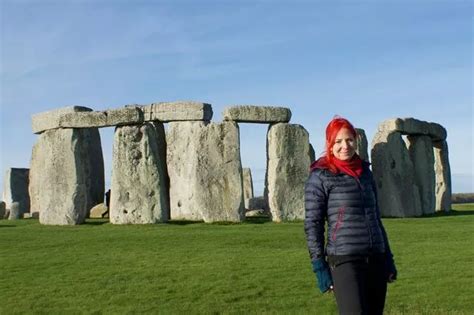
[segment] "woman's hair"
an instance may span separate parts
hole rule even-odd
[[[341,129],[345,128],[349,130],[349,131],[354,137],[357,141],[357,134],[355,129],[351,123],[347,119],[337,116],[335,116],[329,123],[326,128],[326,134],[325,153],[326,161],[329,169],[334,170],[336,169],[334,165],[334,157],[332,153],[332,148],[335,143],[336,138],[337,134]]]

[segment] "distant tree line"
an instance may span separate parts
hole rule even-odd
[[[452,203],[473,203],[474,201],[474,193],[453,193],[452,196]]]

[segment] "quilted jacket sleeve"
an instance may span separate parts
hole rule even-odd
[[[324,256],[325,252],[324,247],[325,221],[327,217],[327,192],[317,170],[311,173],[305,185],[305,216],[304,227],[306,235],[307,244],[311,260],[312,262]]]

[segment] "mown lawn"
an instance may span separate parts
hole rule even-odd
[[[82,226],[55,227],[39,225],[38,220],[28,219],[17,221],[0,221],[0,314],[23,313],[190,313],[222,313],[335,314],[336,310],[333,296],[329,294],[322,295],[317,291],[306,248],[302,222],[278,224],[260,221],[231,225],[207,224],[200,223],[188,224],[177,223],[141,226],[114,226],[103,220],[91,220]],[[451,214],[412,219],[384,219],[399,272],[399,280],[389,286],[386,314],[474,314],[474,245],[474,204],[455,205]]]

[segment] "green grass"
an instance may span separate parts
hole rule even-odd
[[[250,223],[224,225],[197,223],[191,224],[181,223],[139,226],[118,226],[109,224],[103,220],[89,220],[86,225],[65,227],[41,226],[37,220],[0,221],[0,314],[21,313],[190,313],[221,313],[336,314],[333,295],[321,294],[317,291],[306,248],[302,222],[277,224],[260,220]],[[389,287],[385,314],[472,314],[474,309],[474,263],[474,204],[454,205],[451,213],[422,218],[400,219],[384,219],[399,272],[399,279]]]

